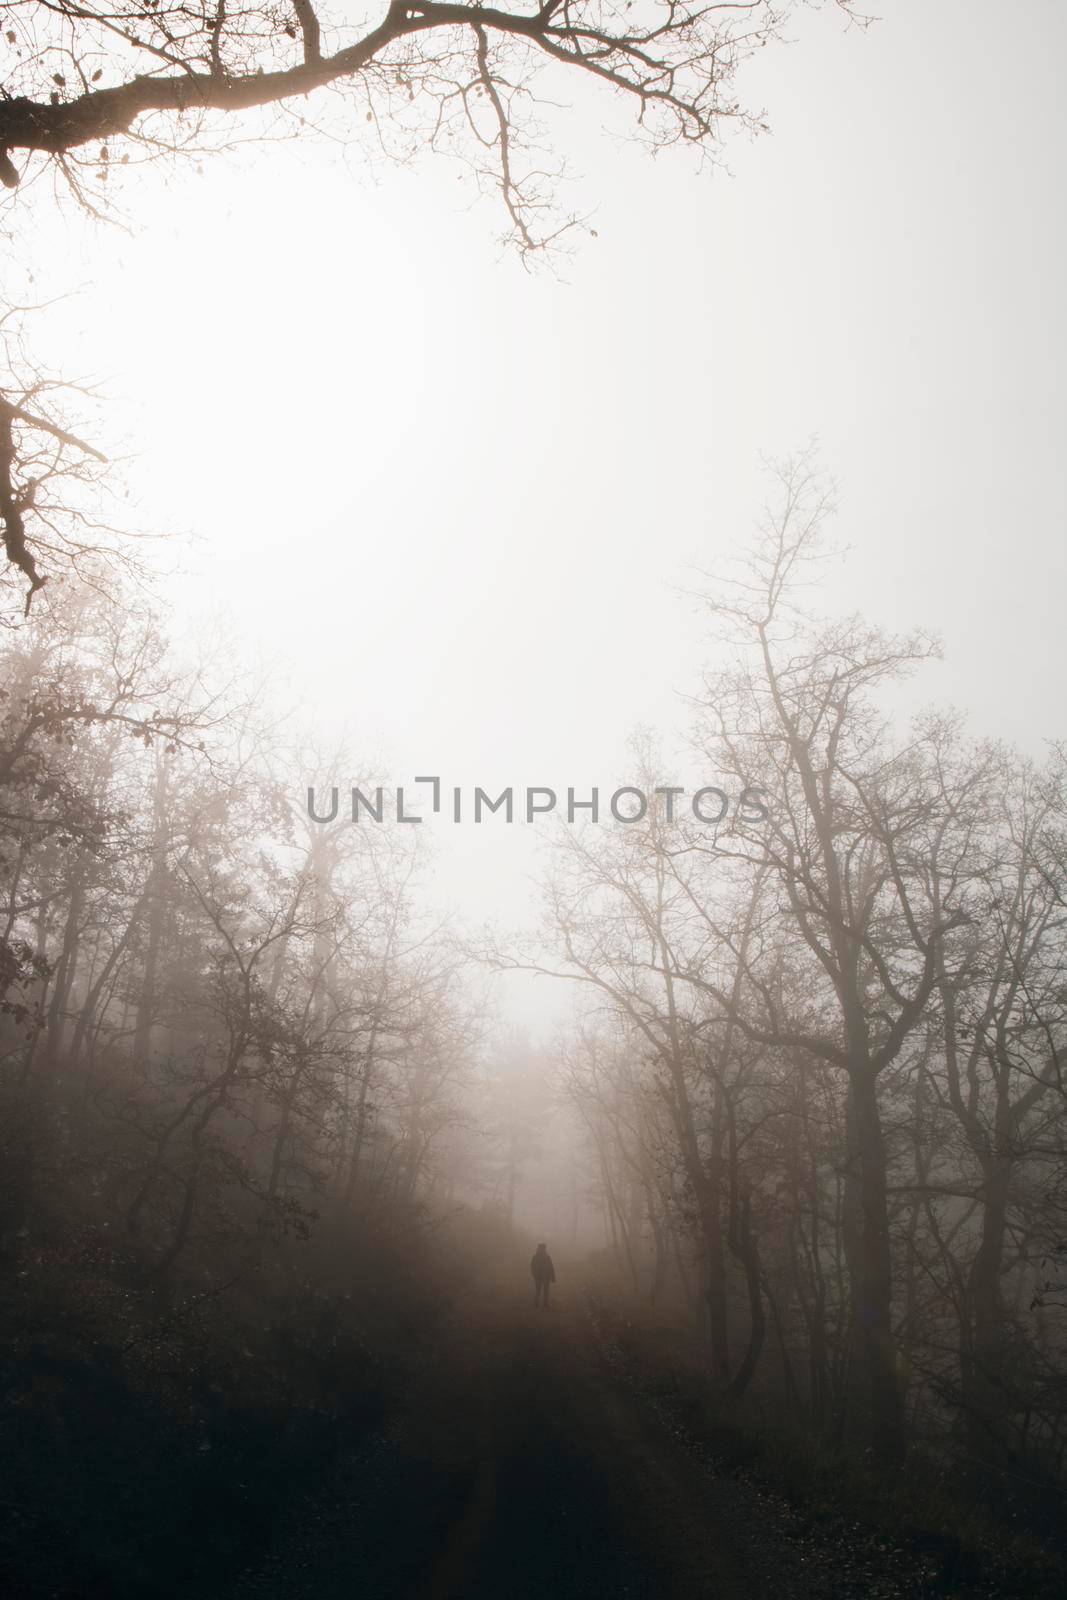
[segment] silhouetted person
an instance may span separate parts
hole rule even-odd
[[[547,1309],[549,1301],[549,1287],[555,1280],[555,1273],[553,1263],[544,1243],[539,1243],[531,1261],[531,1271],[534,1281],[536,1306],[544,1305]]]

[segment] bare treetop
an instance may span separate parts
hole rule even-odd
[[[107,211],[108,175],[131,164],[231,147],[238,140],[299,136],[317,130],[340,142],[365,141],[367,153],[402,163],[431,152],[458,158],[501,207],[505,238],[525,259],[549,249],[580,220],[558,203],[563,161],[545,125],[561,75],[576,68],[633,104],[637,135],[654,149],[679,144],[712,156],[726,128],[764,126],[736,97],[739,65],[775,37],[803,0],[704,5],[697,0],[557,0],[511,10],[482,4],[394,3],[370,8],[317,7],[309,0],[240,4],[225,0],[9,0],[3,6],[4,77],[0,89],[0,181],[21,196],[51,167],[63,194],[95,216]],[[30,362],[0,389],[0,516],[9,571],[28,581],[25,608],[56,566],[81,568],[98,549],[95,507],[70,496],[71,480],[97,479],[105,454],[89,442],[73,388]],[[850,17],[852,0],[832,0]]]
[[[56,0],[17,0],[5,5],[7,61],[0,113],[0,179],[15,188],[41,155],[57,162],[74,186],[87,169],[130,157],[117,143],[133,141],[143,155],[187,147],[219,130],[219,119],[261,108],[282,107],[329,87],[342,92],[347,116],[364,125],[388,155],[402,158],[425,146],[462,154],[501,191],[515,240],[525,249],[538,248],[565,222],[540,225],[552,190],[536,123],[533,79],[545,66],[576,67],[634,100],[640,132],[654,145],[715,142],[721,122],[761,125],[734,97],[739,63],[778,34],[795,2],[702,5],[692,0],[548,0],[539,8],[504,9],[480,4],[394,3],[352,15],[347,8],[296,3],[227,5],[226,0],[121,0],[115,5]]]

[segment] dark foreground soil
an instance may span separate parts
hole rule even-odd
[[[344,1457],[328,1494],[318,1491],[296,1502],[269,1550],[229,1592],[248,1599],[327,1600],[342,1596],[373,1600],[610,1600],[733,1600],[737,1597],[919,1596],[930,1592],[918,1567],[863,1561],[814,1547],[783,1506],[704,1464],[670,1424],[622,1379],[582,1296],[563,1293],[547,1312],[519,1299],[493,1301],[461,1310],[439,1360],[399,1419]]]
[[[24,1373],[0,1413],[0,1596],[20,1600],[369,1600],[888,1600],[929,1600],[949,1594],[991,1600],[1067,1593],[1034,1572],[1021,1586],[989,1571],[972,1583],[922,1544],[849,1520],[847,1484],[832,1517],[815,1518],[760,1480],[732,1471],[644,1381],[599,1300],[564,1285],[549,1310],[537,1309],[521,1292],[486,1292],[431,1320],[398,1351],[395,1371],[415,1374],[399,1391],[394,1376],[378,1407],[346,1405],[317,1420],[295,1408],[255,1427],[226,1405],[214,1426],[178,1427],[115,1380],[107,1390],[98,1374],[87,1405],[84,1376],[46,1372],[27,1388]]]

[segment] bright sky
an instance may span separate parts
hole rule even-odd
[[[556,279],[500,257],[493,211],[465,208],[465,189],[447,166],[368,173],[330,146],[274,148],[173,181],[146,176],[135,238],[89,229],[40,275],[48,287],[88,286],[52,323],[58,351],[141,405],[129,419],[134,484],[152,521],[199,534],[170,590],[179,618],[223,608],[244,650],[280,661],[279,678],[327,737],[346,728],[354,748],[385,749],[397,780],[428,771],[465,786],[610,784],[627,771],[626,738],[637,722],[659,728],[671,750],[701,655],[698,624],[673,591],[689,560],[708,565],[750,526],[759,498],[758,460],[818,439],[841,492],[840,537],[855,548],[825,601],[895,627],[926,624],[942,633],[948,653],[917,694],[970,708],[973,728],[1029,745],[1063,733],[1065,522],[1064,295],[1067,8],[1056,0],[895,0],[870,31],[846,30],[832,11],[799,18],[794,46],[766,50],[740,83],[747,104],[766,107],[773,134],[729,147],[731,174],[696,174],[682,157],[651,159],[603,133],[612,107],[591,85],[572,81],[571,158],[598,229]],[[441,891],[470,919],[529,915],[530,841],[520,826],[442,829]],[[546,1014],[543,987],[513,993],[515,1014],[535,1023]]]

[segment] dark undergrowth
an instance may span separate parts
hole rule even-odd
[[[936,1454],[913,1447],[904,1466],[888,1468],[868,1449],[821,1440],[783,1415],[782,1407],[758,1392],[738,1400],[714,1391],[702,1366],[698,1336],[666,1315],[619,1304],[600,1283],[590,1293],[590,1309],[618,1370],[715,1469],[730,1473],[781,1500],[797,1523],[795,1537],[811,1545],[813,1560],[846,1548],[863,1552],[865,1560],[896,1568],[905,1592],[923,1596],[1001,1596],[1015,1600],[1058,1600],[1067,1590],[1067,1509],[1061,1487],[1036,1475],[1008,1469],[980,1474],[959,1465],[948,1450]]]
[[[431,1354],[454,1290],[476,1279],[502,1242],[493,1215],[465,1213],[435,1221],[423,1212],[393,1213],[375,1227],[349,1222],[319,1227],[308,1241],[287,1240],[231,1280],[193,1279],[162,1303],[139,1288],[129,1263],[91,1226],[72,1233],[70,1222],[41,1209],[8,1241],[1,1271],[5,1290],[0,1322],[0,1594],[116,1600],[223,1593],[247,1563],[269,1549],[287,1503],[328,1480],[341,1454],[383,1425]]]
[[[39,1352],[4,1367],[5,1438],[2,1477],[6,1527],[0,1573],[10,1592],[102,1597],[195,1594],[241,1566],[252,1550],[269,1540],[271,1524],[296,1481],[328,1472],[340,1444],[380,1415],[384,1397],[370,1385],[350,1395],[345,1405],[329,1408],[302,1400],[288,1404],[212,1406],[210,1393],[192,1394],[190,1407],[177,1413],[157,1394],[136,1390],[106,1356],[93,1365]]]

